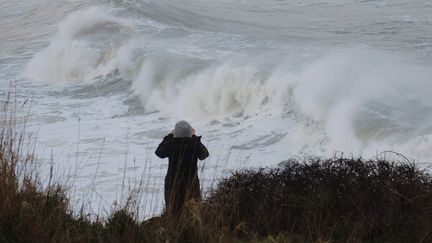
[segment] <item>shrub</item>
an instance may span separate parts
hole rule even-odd
[[[406,242],[431,241],[432,219],[432,177],[411,163],[398,163],[381,160],[370,160],[337,158],[323,161],[318,159],[303,162],[288,160],[282,168],[249,170],[237,172],[220,182],[207,199],[206,204],[219,225],[225,225],[242,237],[258,236],[263,237],[285,234],[303,241],[329,240],[338,242],[353,241],[382,242]]]

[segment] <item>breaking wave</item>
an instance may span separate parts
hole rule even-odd
[[[169,117],[211,120],[226,117],[273,117],[283,124],[289,119],[294,119],[298,127],[313,127],[319,131],[328,151],[350,151],[368,148],[385,149],[385,144],[410,144],[410,151],[427,147],[432,129],[432,102],[430,78],[432,73],[428,68],[407,61],[392,54],[367,48],[335,49],[306,62],[297,65],[276,53],[268,53],[262,56],[254,54],[253,50],[248,53],[219,55],[197,49],[190,49],[196,42],[187,44],[177,28],[163,28],[165,39],[157,38],[140,29],[136,21],[116,15],[116,10],[105,7],[94,7],[73,13],[60,24],[58,32],[46,47],[33,57],[26,68],[26,76],[33,79],[55,82],[91,82],[96,77],[118,72],[122,77],[118,82],[130,82],[132,91],[141,99],[146,112],[158,111]]]
[[[46,48],[36,54],[29,63],[25,71],[25,75],[30,78],[42,81],[57,82],[80,81],[88,80],[99,75],[105,74],[118,67],[118,61],[122,59],[122,54],[128,51],[128,45],[134,38],[137,34],[132,23],[122,18],[114,17],[111,13],[112,9],[97,7],[93,7],[88,9],[75,12],[62,21],[58,28],[58,33],[55,35]]]

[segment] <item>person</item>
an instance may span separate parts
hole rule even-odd
[[[173,215],[179,215],[183,209],[184,203],[187,201],[192,199],[197,201],[201,201],[201,195],[199,182],[197,164],[198,160],[205,160],[209,155],[208,151],[201,141],[201,136],[196,136],[195,131],[189,123],[183,120],[176,123],[173,131],[162,139],[163,140],[156,149],[155,154],[161,158],[169,158],[169,163],[167,173],[165,179],[165,189],[164,193],[166,209],[165,213]]]

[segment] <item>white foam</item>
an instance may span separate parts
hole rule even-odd
[[[237,60],[230,60],[222,63],[218,62],[185,73],[180,62],[174,67],[168,70],[164,66],[165,64],[151,58],[147,58],[142,65],[140,72],[134,83],[134,88],[141,97],[148,111],[161,111],[172,117],[188,117],[195,118],[204,117],[208,119],[241,114],[245,116],[264,112],[279,115],[283,113],[283,108],[286,103],[289,82],[289,77],[285,76],[288,80],[280,79],[282,71],[275,70],[267,70],[260,68],[260,63],[244,63]]]
[[[427,109],[431,107],[425,100],[431,100],[428,93],[430,72],[427,68],[401,60],[397,57],[384,52],[364,49],[337,49],[308,64],[298,72],[289,71],[289,67],[281,61],[280,66],[268,68],[259,57],[253,57],[248,60],[234,58],[230,60],[212,63],[189,72],[184,73],[182,68],[184,64],[173,59],[169,65],[160,58],[146,58],[134,83],[134,88],[141,97],[147,111],[160,111],[167,116],[174,118],[203,119],[208,121],[225,117],[236,116],[248,117],[253,116],[262,117],[271,116],[283,124],[287,113],[295,113],[296,126],[305,129],[312,124],[314,131],[318,134],[317,143],[320,147],[319,151],[331,154],[337,151],[361,154],[369,149],[370,144],[379,147],[379,143],[392,144],[402,151],[404,145],[395,145],[394,140],[411,129],[420,130],[415,117],[409,117],[412,109]],[[388,129],[402,123],[406,124],[398,130],[388,131]],[[385,114],[379,109],[387,110],[393,114]],[[414,133],[405,139],[412,139],[416,137]],[[298,140],[299,145],[306,142]],[[414,106],[407,105],[414,101]],[[293,153],[305,152],[300,150]]]
[[[415,96],[416,101],[428,96],[429,78],[432,74],[430,70],[420,66],[401,61],[396,57],[386,53],[368,50],[351,50],[343,49],[331,53],[311,64],[299,78],[294,93],[296,102],[303,113],[318,122],[323,123],[327,135],[329,139],[329,149],[341,151],[360,151],[374,140],[377,136],[366,137],[362,135],[367,132],[375,126],[381,127],[379,123],[386,119],[387,125],[399,122],[400,114],[387,115],[379,113],[379,109],[399,109],[386,111],[390,113],[397,112],[408,114],[412,112],[408,109],[415,109],[419,112],[425,108],[425,104],[414,104],[418,106],[407,106],[406,99]],[[408,129],[416,122],[414,117],[407,117],[406,124]],[[393,134],[389,133],[387,137],[398,136],[396,129]],[[389,129],[383,125],[381,129]],[[382,132],[377,130],[376,134]]]
[[[96,76],[105,74],[117,68],[117,57],[122,55],[135,34],[134,26],[130,21],[113,16],[113,10],[106,7],[94,7],[72,13],[59,24],[58,32],[52,39],[47,47],[36,54],[29,63],[25,71],[25,76],[29,78],[44,81],[57,82],[80,81],[85,81],[91,79]]]

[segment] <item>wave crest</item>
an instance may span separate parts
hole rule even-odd
[[[112,10],[100,7],[94,7],[70,14],[59,26],[59,31],[53,38],[47,47],[36,54],[30,61],[25,70],[25,76],[37,80],[55,82],[82,81],[88,80],[99,75],[103,75],[117,68],[118,58],[125,52],[129,51],[129,44],[134,38],[136,34],[133,24],[124,19],[116,17],[111,14]]]

